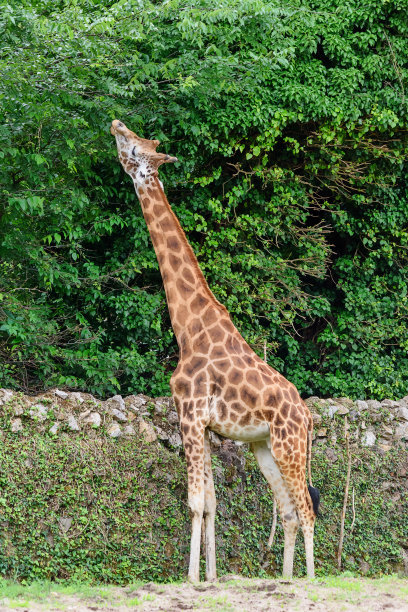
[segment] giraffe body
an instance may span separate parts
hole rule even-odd
[[[169,382],[177,409],[187,464],[189,504],[192,516],[192,528],[189,579],[199,581],[199,563],[202,520],[204,516],[206,563],[206,579],[216,579],[214,519],[216,504],[212,474],[208,431],[212,430],[226,437],[250,443],[261,470],[276,496],[285,534],[283,575],[292,576],[295,538],[300,523],[304,534],[308,575],[313,578],[313,531],[316,511],[309,493],[305,477],[308,438],[313,427],[310,413],[293,385],[256,355],[234,326],[225,307],[217,301],[209,288],[183,231],[167,200],[157,174],[158,165],[177,160],[155,151],[159,142],[141,139],[115,119],[110,130],[116,138],[120,161],[126,172],[132,177],[158,260],[164,284],[172,324],[180,350],[179,363]]]

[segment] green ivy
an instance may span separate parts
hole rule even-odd
[[[75,434],[61,429],[56,437],[48,434],[49,425],[27,423],[23,416],[23,431],[17,434],[10,431],[16,401],[13,406],[2,407],[0,425],[3,433],[0,456],[0,575],[17,580],[74,580],[92,582],[128,583],[137,580],[171,581],[184,578],[188,565],[190,523],[187,499],[187,479],[184,456],[158,442],[147,444],[142,436],[113,440],[101,429]],[[362,560],[368,563],[370,576],[392,573],[403,567],[402,550],[407,540],[406,449],[397,447],[386,453],[371,449],[355,449],[352,445],[353,461],[349,503],[346,515],[343,568],[358,573]],[[218,452],[212,457],[217,499],[216,530],[217,560],[219,574],[236,573],[254,577],[280,574],[283,560],[283,533],[279,519],[273,549],[268,553],[266,546],[272,521],[273,498],[252,454],[245,448],[238,457],[235,452]],[[313,446],[313,484],[320,489],[322,496],[322,515],[316,522],[315,549],[317,574],[322,575],[336,572],[340,522],[347,468],[342,431],[344,424],[341,419],[331,431],[336,432],[339,441],[328,453],[326,443]],[[305,575],[305,558],[302,538],[299,534],[295,558],[296,575]],[[351,491],[355,490],[355,525],[352,533]],[[351,423],[351,436],[355,435],[357,424]],[[62,519],[71,519],[71,524],[63,523]]]

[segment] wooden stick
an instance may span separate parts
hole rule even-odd
[[[352,493],[352,512],[353,516],[352,523],[350,529],[350,533],[352,533],[354,528],[356,515],[355,510],[355,490],[353,486]]]
[[[345,518],[347,505],[351,471],[351,455],[349,445],[349,436],[347,426],[347,414],[345,417],[345,430],[346,452],[347,457],[348,461],[347,470],[346,484],[345,489],[343,507],[341,517],[340,535],[339,540],[339,545],[337,557],[337,561],[338,569],[341,570],[341,559],[343,547]]]

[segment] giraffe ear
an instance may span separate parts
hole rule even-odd
[[[152,154],[156,153],[156,149],[160,142],[159,140],[151,140],[142,138],[135,135],[134,135],[136,139],[139,144],[144,150],[150,154]]]

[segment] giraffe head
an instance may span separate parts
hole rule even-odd
[[[149,140],[138,137],[135,133],[130,130],[119,120],[113,120],[110,130],[111,134],[115,136],[120,161],[124,169],[134,180],[138,184],[149,182],[150,177],[157,176],[157,171],[159,166],[164,163],[174,162],[178,159],[165,154],[156,152],[156,147],[160,144],[158,140]]]

